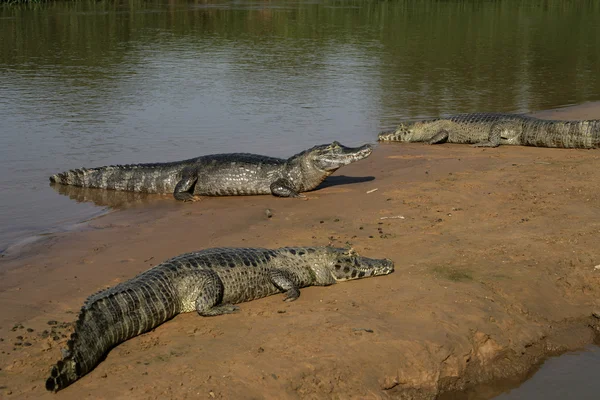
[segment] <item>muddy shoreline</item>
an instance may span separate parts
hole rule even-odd
[[[270,197],[208,198],[192,204],[175,203],[168,196],[129,200],[137,204],[90,221],[83,231],[58,233],[28,246],[27,251],[0,258],[0,392],[3,398],[115,398],[391,398],[465,398],[463,391],[484,383],[523,379],[546,357],[582,347],[597,340],[600,330],[600,304],[600,252],[597,241],[600,230],[600,151],[505,147],[479,150],[460,145],[379,145],[370,158],[343,168],[305,201]],[[174,255],[207,247],[228,246],[351,245],[362,255],[391,258],[396,264],[395,274],[320,288],[305,288],[299,300],[287,305],[279,295],[241,305],[240,313],[205,319],[191,313],[180,316],[113,349],[94,371],[55,396],[45,391],[44,382],[52,364],[59,358],[72,322],[86,297],[98,290],[116,284]],[[593,103],[539,114],[543,117],[561,119],[600,118],[600,104]],[[90,201],[108,201],[99,194],[73,193]],[[264,214],[267,208],[274,213],[270,219]]]

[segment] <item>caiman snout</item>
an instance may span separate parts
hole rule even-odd
[[[394,262],[389,259],[376,259],[362,258],[363,268],[370,269],[373,271],[373,276],[384,275],[390,274],[390,273],[394,272]]]
[[[389,259],[375,259],[366,257],[362,257],[354,255],[340,255],[333,266],[331,271],[332,275],[336,281],[341,281],[357,279],[374,276],[388,275],[394,271],[394,263]]]
[[[356,161],[367,157],[371,154],[373,150],[373,146],[370,144],[366,144],[357,148],[346,148],[349,150],[344,154],[352,158],[350,162]]]
[[[380,270],[381,271],[381,275],[386,275],[391,273],[394,272],[394,263],[392,260],[385,258],[382,262],[382,266]]]
[[[373,146],[370,144],[366,144],[358,148],[359,149],[358,152],[367,156],[371,154],[373,150]]]
[[[391,141],[396,140],[397,132],[396,130],[392,130],[390,131],[384,131],[379,133],[378,138],[379,141]]]
[[[348,147],[344,146],[335,140],[332,144],[317,146],[310,150],[310,156],[315,166],[323,171],[335,171],[336,169],[367,157],[372,153],[373,148],[371,144],[366,144],[359,147]]]
[[[343,147],[343,151],[340,153],[339,157],[343,159],[344,158],[348,158],[349,162],[348,163],[360,160],[367,157],[371,154],[373,150],[373,146],[370,144],[365,144],[365,145],[355,148]]]

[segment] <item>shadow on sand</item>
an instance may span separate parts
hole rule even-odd
[[[320,184],[315,190],[319,190],[324,188],[341,185],[345,185],[366,182],[372,181],[376,178],[372,176],[355,177],[351,176],[340,175],[338,176],[331,176],[325,179],[325,181]]]

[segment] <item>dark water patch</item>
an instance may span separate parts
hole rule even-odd
[[[532,377],[518,387],[510,390],[494,398],[494,400],[518,400],[522,399],[535,400],[561,400],[565,399],[594,400],[599,399],[600,387],[600,381],[597,377],[600,364],[600,346],[590,346],[583,351],[571,352],[548,359]]]
[[[596,345],[591,345],[582,350],[569,352],[548,359],[525,376],[510,378],[478,386],[466,392],[459,392],[445,393],[439,397],[444,400],[530,400],[562,400],[566,399],[597,400],[600,387],[600,381],[596,378],[598,367],[600,363],[600,347]]]

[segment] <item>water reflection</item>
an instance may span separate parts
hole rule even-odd
[[[78,203],[89,202],[101,207],[109,207],[115,209],[122,209],[134,206],[150,203],[165,196],[147,194],[143,193],[86,188],[51,183],[49,186],[61,195],[66,196]]]

